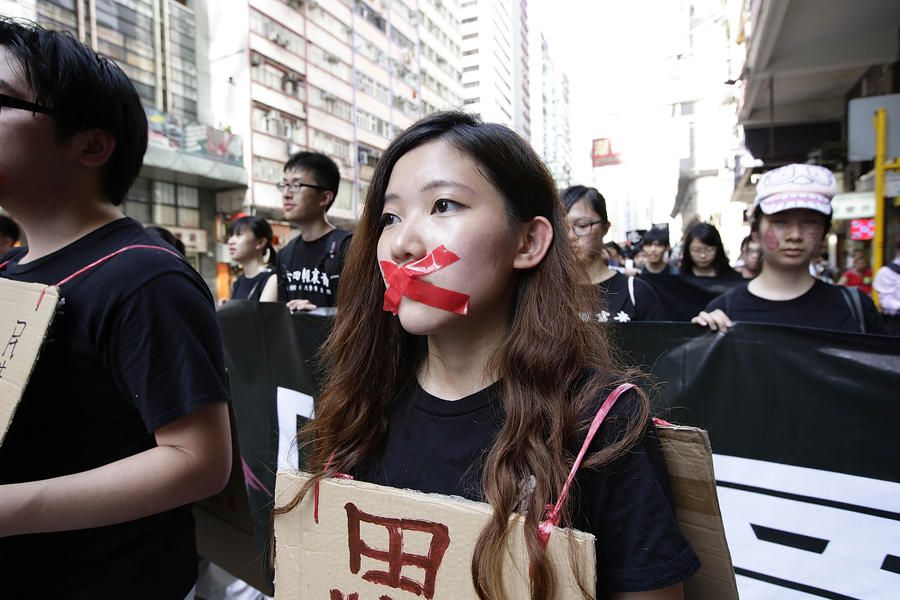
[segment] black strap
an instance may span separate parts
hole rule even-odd
[[[893,271],[898,274],[900,274],[900,265],[895,262],[891,262],[886,265],[887,267]]]
[[[852,316],[856,321],[858,325],[860,333],[866,333],[866,329],[861,300],[859,295],[860,293],[856,287],[849,287],[839,286],[839,288]]]

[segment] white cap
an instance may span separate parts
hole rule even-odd
[[[792,209],[804,209],[813,210],[826,215],[832,215],[831,200],[837,192],[835,178],[830,170],[821,166],[805,164],[790,164],[765,173],[756,186],[757,195],[749,213],[754,213],[758,205],[763,214],[769,215]]]

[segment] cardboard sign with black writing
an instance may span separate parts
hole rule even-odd
[[[492,512],[489,505],[459,498],[391,488],[352,480],[331,479],[321,482],[318,503],[318,524],[315,519],[315,494],[311,491],[295,509],[275,517],[275,590],[277,598],[345,600],[410,600],[420,598],[433,600],[477,598],[471,578],[471,561],[476,541]],[[592,534],[555,528],[546,549],[557,578],[556,599],[582,597],[578,583],[593,594],[595,584],[595,538]],[[521,516],[513,517],[508,542],[503,584],[507,598],[528,598],[530,587]],[[283,506],[295,496],[310,475],[280,471],[277,476],[276,505]]]
[[[58,288],[36,283],[26,283],[0,279],[0,446],[2,444],[37,360],[46,335],[55,313],[59,297]]]

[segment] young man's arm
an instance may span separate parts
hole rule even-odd
[[[155,432],[157,447],[89,471],[40,481],[0,486],[0,536],[79,529],[115,524],[162,512],[215,494],[226,485],[231,467],[231,440],[227,403],[223,401],[204,406],[162,427]]]

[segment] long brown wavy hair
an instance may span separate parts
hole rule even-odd
[[[510,223],[525,223],[540,215],[550,220],[555,238],[540,265],[519,274],[509,315],[507,333],[485,368],[501,377],[500,396],[505,413],[505,422],[483,461],[482,480],[484,499],[493,507],[493,516],[478,538],[471,566],[474,586],[481,599],[503,599],[502,574],[510,516],[518,507],[519,483],[533,474],[537,484],[525,510],[524,530],[532,582],[532,599],[552,598],[556,580],[538,540],[537,529],[546,507],[560,490],[601,395],[614,384],[624,381],[627,374],[615,368],[604,326],[579,315],[599,312],[597,291],[580,284],[585,280],[563,222],[563,210],[551,175],[527,142],[509,129],[457,111],[432,114],[411,126],[391,143],[376,166],[363,211],[342,274],[336,322],[322,353],[328,370],[316,417],[301,432],[301,439],[312,446],[308,469],[314,474],[294,500],[275,511],[279,514],[293,509],[316,481],[341,473],[352,473],[368,458],[376,454],[385,440],[392,406],[398,396],[413,385],[426,357],[427,340],[403,331],[398,318],[383,310],[384,284],[376,252],[386,188],[396,161],[411,149],[440,139],[472,158],[482,174],[504,197]],[[649,403],[641,393],[635,410],[629,411],[624,435],[585,460],[582,468],[595,468],[619,458],[642,437],[649,415]],[[570,524],[570,515],[563,515],[562,526]],[[595,590],[581,589],[586,598]]]

